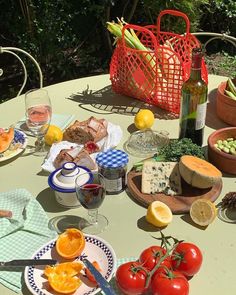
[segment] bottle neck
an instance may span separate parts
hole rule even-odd
[[[191,68],[190,78],[193,80],[200,80],[201,78],[201,68]]]
[[[201,78],[201,74],[202,56],[202,51],[201,51],[198,49],[194,50],[193,49],[192,56],[191,69],[191,73],[190,75],[191,79],[196,80],[202,79]]]

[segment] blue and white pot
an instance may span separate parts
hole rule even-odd
[[[76,178],[81,174],[84,174],[84,177],[82,181],[81,185],[91,182],[92,177],[91,170],[83,166],[78,166],[72,162],[65,162],[62,167],[56,170],[49,175],[48,182],[49,186],[54,190],[56,199],[59,204],[65,207],[71,208],[80,206],[80,203],[76,195],[75,182]]]

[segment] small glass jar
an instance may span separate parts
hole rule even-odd
[[[107,194],[117,194],[123,191],[126,187],[127,180],[126,178],[128,158],[128,155],[123,151],[115,149],[114,149],[103,152],[102,152],[97,155],[96,160],[98,167],[99,172],[103,175],[105,179],[106,191]]]

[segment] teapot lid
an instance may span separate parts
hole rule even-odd
[[[91,170],[83,166],[79,166],[77,165],[73,162],[65,162],[62,167],[58,169],[51,173],[48,179],[48,183],[51,188],[57,191],[64,192],[75,192],[75,181],[77,177],[81,174],[85,175],[82,177],[81,181],[81,185],[85,184],[91,181],[92,177]]]

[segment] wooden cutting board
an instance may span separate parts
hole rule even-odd
[[[153,201],[160,201],[164,203],[169,206],[173,213],[178,214],[190,212],[189,211],[192,203],[196,200],[202,198],[210,200],[214,202],[219,196],[221,192],[222,188],[222,180],[216,184],[212,188],[206,189],[201,189],[195,188],[189,185],[182,179],[182,186],[183,194],[179,196],[169,196],[162,193],[152,194],[143,194],[141,191],[141,172],[136,172],[132,169],[127,176],[127,185],[131,195],[137,202],[146,207]]]

